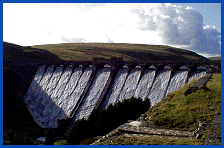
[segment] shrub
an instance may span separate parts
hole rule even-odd
[[[90,126],[89,122],[90,124],[90,122],[84,119],[80,119],[82,120],[77,120],[73,127],[72,128],[69,132],[68,137],[67,135],[67,140],[68,144],[70,144],[74,145],[79,144],[80,141],[85,139],[89,137],[91,137],[92,132],[88,130],[91,130]]]
[[[54,145],[54,140],[55,142],[54,138],[54,134],[52,129],[48,129],[45,137],[45,145]]]
[[[147,111],[150,108],[151,104],[149,99],[145,99],[144,101],[139,98],[137,99],[133,97],[132,98],[123,100],[122,102],[119,102],[113,105],[109,105],[107,109],[104,109],[100,108],[96,110],[93,110],[88,119],[88,120],[83,119],[81,120],[77,120],[75,124],[70,131],[67,137],[67,140],[69,144],[79,144],[79,142],[88,138],[95,137],[100,135],[104,135],[116,128],[120,125],[124,123],[128,120],[133,120],[137,118],[143,113]]]

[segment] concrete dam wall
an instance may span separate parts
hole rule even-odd
[[[83,118],[87,119],[93,110],[100,107],[105,108],[109,105],[129,98],[133,96],[141,99],[150,98],[152,106],[165,98],[168,94],[181,88],[186,83],[192,79],[206,75],[206,68],[198,65],[164,64],[127,62],[122,61],[122,59],[114,59],[108,60],[96,58],[92,62],[68,63],[61,65],[41,65],[37,71],[24,98],[26,105],[37,124],[44,128],[58,128],[58,119],[67,118],[71,119],[73,122]]]

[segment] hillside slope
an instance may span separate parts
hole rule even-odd
[[[209,60],[195,53],[190,51],[163,45],[151,45],[137,44],[115,43],[67,43],[65,44],[58,44],[44,45],[32,46],[32,48],[44,49],[56,55],[62,59],[65,60],[73,60],[77,61],[82,60],[92,60],[93,57],[111,58],[112,57],[121,57],[125,60],[130,61],[130,60],[147,62],[153,61],[157,61],[157,62],[161,61],[166,62],[164,61],[175,62],[204,62]]]
[[[3,60],[4,64],[9,63],[7,62],[14,63],[29,63],[29,64],[37,62],[44,62],[57,61],[61,61],[61,59],[57,56],[45,50],[29,47],[25,47],[10,43],[4,42],[3,43]]]
[[[212,63],[217,65],[221,65],[221,56],[217,57],[212,57],[208,58]]]
[[[221,74],[213,74],[207,83],[206,86],[207,89],[199,89],[192,93],[185,96],[185,92],[189,89],[191,85],[195,83],[198,79],[195,79],[186,84],[184,87],[168,95],[168,97],[149,109],[148,111],[135,121],[132,121],[133,124],[127,123],[120,126],[116,129],[104,136],[100,139],[94,142],[94,145],[203,145],[205,142],[209,144],[216,145],[221,145],[221,78]],[[196,138],[196,134],[200,134],[200,138]],[[214,140],[210,141],[206,140],[208,137]],[[133,123],[135,122],[140,123],[139,125]],[[181,132],[186,132],[184,138],[184,134]]]

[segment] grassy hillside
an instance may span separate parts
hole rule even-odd
[[[45,50],[29,47],[25,47],[10,43],[4,42],[3,43],[3,60],[5,65],[7,62],[16,63],[25,63],[29,64],[37,62],[46,62],[61,61],[61,60],[58,56],[51,53]]]
[[[187,85],[179,90],[170,94],[167,98],[160,102],[149,110],[149,113],[151,116],[152,121],[157,125],[161,125],[168,128],[183,128],[187,130],[191,130],[191,131],[196,129],[199,121],[210,123],[212,120],[217,111],[217,110],[221,104],[221,74],[214,74],[205,86],[209,89],[207,90],[202,89],[195,92],[186,96],[185,97],[184,93],[190,86],[193,82],[188,83]]]
[[[221,62],[221,56],[217,57],[212,57],[208,58],[211,62],[215,64],[219,64],[220,66]]]
[[[132,60],[139,61],[176,61],[174,62],[191,61],[198,62],[207,61],[207,59],[193,52],[189,51],[168,46],[160,45],[151,45],[137,44],[115,43],[67,43],[65,44],[61,44],[43,45],[33,46],[32,48],[44,49],[56,55],[62,59],[65,60],[92,60],[93,57],[101,57],[105,58],[116,57],[123,57],[124,60],[128,60],[128,61]]]
[[[199,121],[205,122],[210,124],[213,118],[221,104],[221,74],[214,74],[205,86],[209,89],[207,90],[199,90],[188,95],[189,96],[184,96],[184,92],[197,80],[193,80],[182,88],[172,93],[165,99],[158,103],[150,109],[146,114],[151,116],[150,121],[151,125],[159,128],[163,128],[192,131],[196,130],[198,126]],[[97,144],[102,145],[203,145],[207,137],[209,130],[206,129],[199,132],[202,136],[201,139],[195,139],[187,138],[189,139],[179,138],[171,139],[167,137],[161,138],[154,137],[149,135],[128,135],[124,134],[116,137],[112,139],[109,138]]]
[[[41,45],[31,46],[25,47],[17,45],[11,43],[3,42],[3,57],[4,63],[9,62],[31,63],[40,62],[53,62],[65,60],[68,61],[77,61],[84,60],[91,61],[95,57],[109,58],[114,57],[121,57],[125,60],[132,61],[130,60],[147,62],[154,61],[161,61],[166,62],[164,61],[175,62],[203,62],[209,60],[193,52],[186,50],[172,47],[163,45],[150,45],[138,44],[116,43],[77,43],[55,44]]]

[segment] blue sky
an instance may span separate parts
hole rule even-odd
[[[100,3],[84,4],[79,3],[53,4],[30,4],[23,3],[21,4],[3,4],[3,41],[9,42],[24,46],[46,44],[92,42],[115,43],[130,43],[145,44],[168,45],[185,49],[190,50],[207,57],[221,55],[221,3],[173,3],[169,4],[159,3],[136,3],[132,4],[126,3],[124,4],[120,3],[98,4]]]
[[[221,3],[174,3],[172,4],[180,5],[184,7],[191,6],[189,7],[195,8],[193,9],[201,13],[203,17],[203,20],[204,24],[212,26],[214,25],[219,32],[221,32]]]

